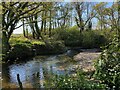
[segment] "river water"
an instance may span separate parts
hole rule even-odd
[[[16,63],[9,65],[3,64],[3,70],[2,77],[3,81],[2,86],[6,88],[14,88],[19,87],[17,79],[17,74],[21,75],[20,76],[20,79],[23,84],[23,87],[28,88],[35,88],[44,87],[44,82],[49,80],[49,79],[53,77],[51,75],[55,74],[56,75],[65,75],[67,72],[67,74],[71,74],[75,73],[74,71],[74,67],[78,65],[80,65],[80,63],[79,61],[75,61],[73,60],[73,56],[74,56],[79,53],[78,51],[70,50],[69,49],[66,53],[57,55],[51,55],[41,56],[37,56],[27,61],[23,61],[22,59],[23,62]]]

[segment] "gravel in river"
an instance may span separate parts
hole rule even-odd
[[[79,63],[79,65],[74,66],[74,68],[78,68],[78,67],[82,69],[86,72],[88,71],[92,71],[95,70],[94,65],[94,61],[97,60],[101,53],[99,52],[95,52],[91,51],[93,52],[81,52],[73,57],[73,59]]]

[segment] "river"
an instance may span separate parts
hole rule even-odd
[[[16,63],[9,65],[3,64],[2,69],[3,67],[2,71],[3,69],[2,77],[3,81],[2,86],[6,88],[14,88],[19,87],[17,79],[17,74],[21,75],[20,76],[20,79],[23,84],[23,87],[28,88],[35,88],[44,87],[44,82],[49,80],[51,77],[51,75],[55,74],[60,75],[71,74],[75,73],[75,69],[77,68],[74,68],[80,65],[82,66],[83,63],[80,63],[84,61],[82,61],[76,60],[76,61],[73,59],[79,56],[79,52],[77,51],[72,50],[68,50],[66,53],[57,55],[51,55],[37,56],[33,58],[28,60],[29,61],[25,61],[17,63]]]

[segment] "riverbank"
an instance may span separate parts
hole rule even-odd
[[[48,55],[61,54],[67,52],[68,50],[72,50],[77,51],[77,53],[86,51],[87,49],[89,50],[89,48],[88,48],[87,47],[83,45],[82,47],[81,44],[78,48],[78,46],[66,46],[65,41],[65,40],[58,39],[58,40],[54,38],[44,37],[44,40],[41,40],[40,38],[40,40],[28,38],[24,37],[20,35],[17,36],[17,35],[13,36],[12,36],[9,42],[11,47],[9,51],[8,51],[5,59],[4,60],[4,61],[11,62],[22,60],[23,60],[34,57],[34,56],[41,55]],[[94,50],[99,51],[97,52],[102,51],[98,48]],[[90,49],[93,50],[95,49],[93,48]],[[91,42],[90,46],[92,44]]]
[[[47,55],[58,54],[66,52],[67,49],[66,48],[63,42],[59,40],[60,41],[48,40],[48,41],[46,40],[45,42],[41,40],[32,39],[26,38],[22,36],[16,36],[18,37],[13,37],[10,39],[10,43],[11,47],[9,51],[7,53],[6,58],[5,56],[4,61],[15,62],[13,61],[23,60],[34,57],[34,56],[41,55]]]

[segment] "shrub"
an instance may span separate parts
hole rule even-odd
[[[81,42],[80,33],[77,27],[75,25],[74,27],[61,29],[62,28],[58,28],[54,31],[56,31],[55,36],[57,34],[59,40],[63,40],[64,41],[66,46],[80,46],[81,43],[79,42]]]
[[[27,45],[25,44],[18,44],[20,43],[13,45],[9,51],[7,55],[8,58],[11,59],[15,60],[16,59],[22,59],[27,58],[33,55],[31,48]]]
[[[68,35],[66,39],[65,40],[65,45],[68,46],[81,46],[81,38],[82,40],[81,35],[78,29],[77,31],[75,28],[75,30],[70,28],[70,29],[67,30]]]
[[[12,60],[19,59],[25,59],[32,56],[37,55],[52,54],[62,53],[66,51],[66,49],[63,41],[59,40],[56,39],[58,38],[52,38],[54,37],[49,38],[48,36],[44,37],[44,41],[37,40],[25,38],[20,36],[15,36],[17,37],[12,37],[10,40],[11,48],[8,53],[7,56],[7,60],[10,59],[14,59]]]
[[[99,83],[98,81],[98,83],[91,81],[88,80],[85,76],[83,72],[84,71],[78,70],[76,76],[72,75],[67,75],[69,74],[63,75],[56,75],[50,80],[52,81],[47,83],[51,83],[51,86],[50,87],[59,89],[66,90],[68,89],[69,90],[69,89],[76,90],[76,89],[85,90],[104,89],[105,86],[104,85]]]
[[[74,26],[70,28],[65,28],[61,29],[63,28],[58,28],[54,30],[54,36],[57,36],[59,40],[63,40],[64,41],[66,46],[76,47],[75,46],[86,48],[100,48],[100,46],[105,45],[108,41],[106,36],[108,35],[105,35],[105,32],[98,30],[87,31],[83,31],[81,34],[79,30],[76,26]],[[108,32],[108,31],[109,30],[105,31]]]
[[[94,39],[95,35],[94,32],[90,31],[86,31],[82,33],[82,47],[87,48],[93,48],[95,45],[95,37]]]
[[[64,41],[60,40],[56,39],[58,38],[50,37],[50,38],[46,36],[45,38],[44,36],[44,40],[46,43],[46,47],[51,50],[51,53],[61,53],[66,51],[66,48],[64,44]]]
[[[32,47],[33,51],[34,49],[36,53],[36,55],[41,55],[52,54],[56,54],[65,52],[66,50],[64,43],[62,40],[57,40],[57,38],[52,37],[54,36],[50,37],[46,35],[47,36],[42,37],[45,39],[41,42],[42,41],[37,42],[39,41],[32,41],[33,46]]]
[[[53,42],[52,43],[53,49],[57,52],[61,52],[66,51],[66,49],[64,43],[61,41],[55,41]]]
[[[107,41],[107,40],[104,36],[99,33],[97,33],[94,31],[86,31],[82,32],[82,47],[85,48],[100,48],[100,46],[105,45],[105,44]]]
[[[119,90],[120,88],[120,43],[118,38],[116,36],[111,43],[108,43],[110,44],[106,46],[104,51],[102,52],[100,57],[96,63],[95,64],[96,70],[95,74],[96,78],[99,78],[97,79],[101,80],[102,83],[106,84],[108,88],[116,90]]]

